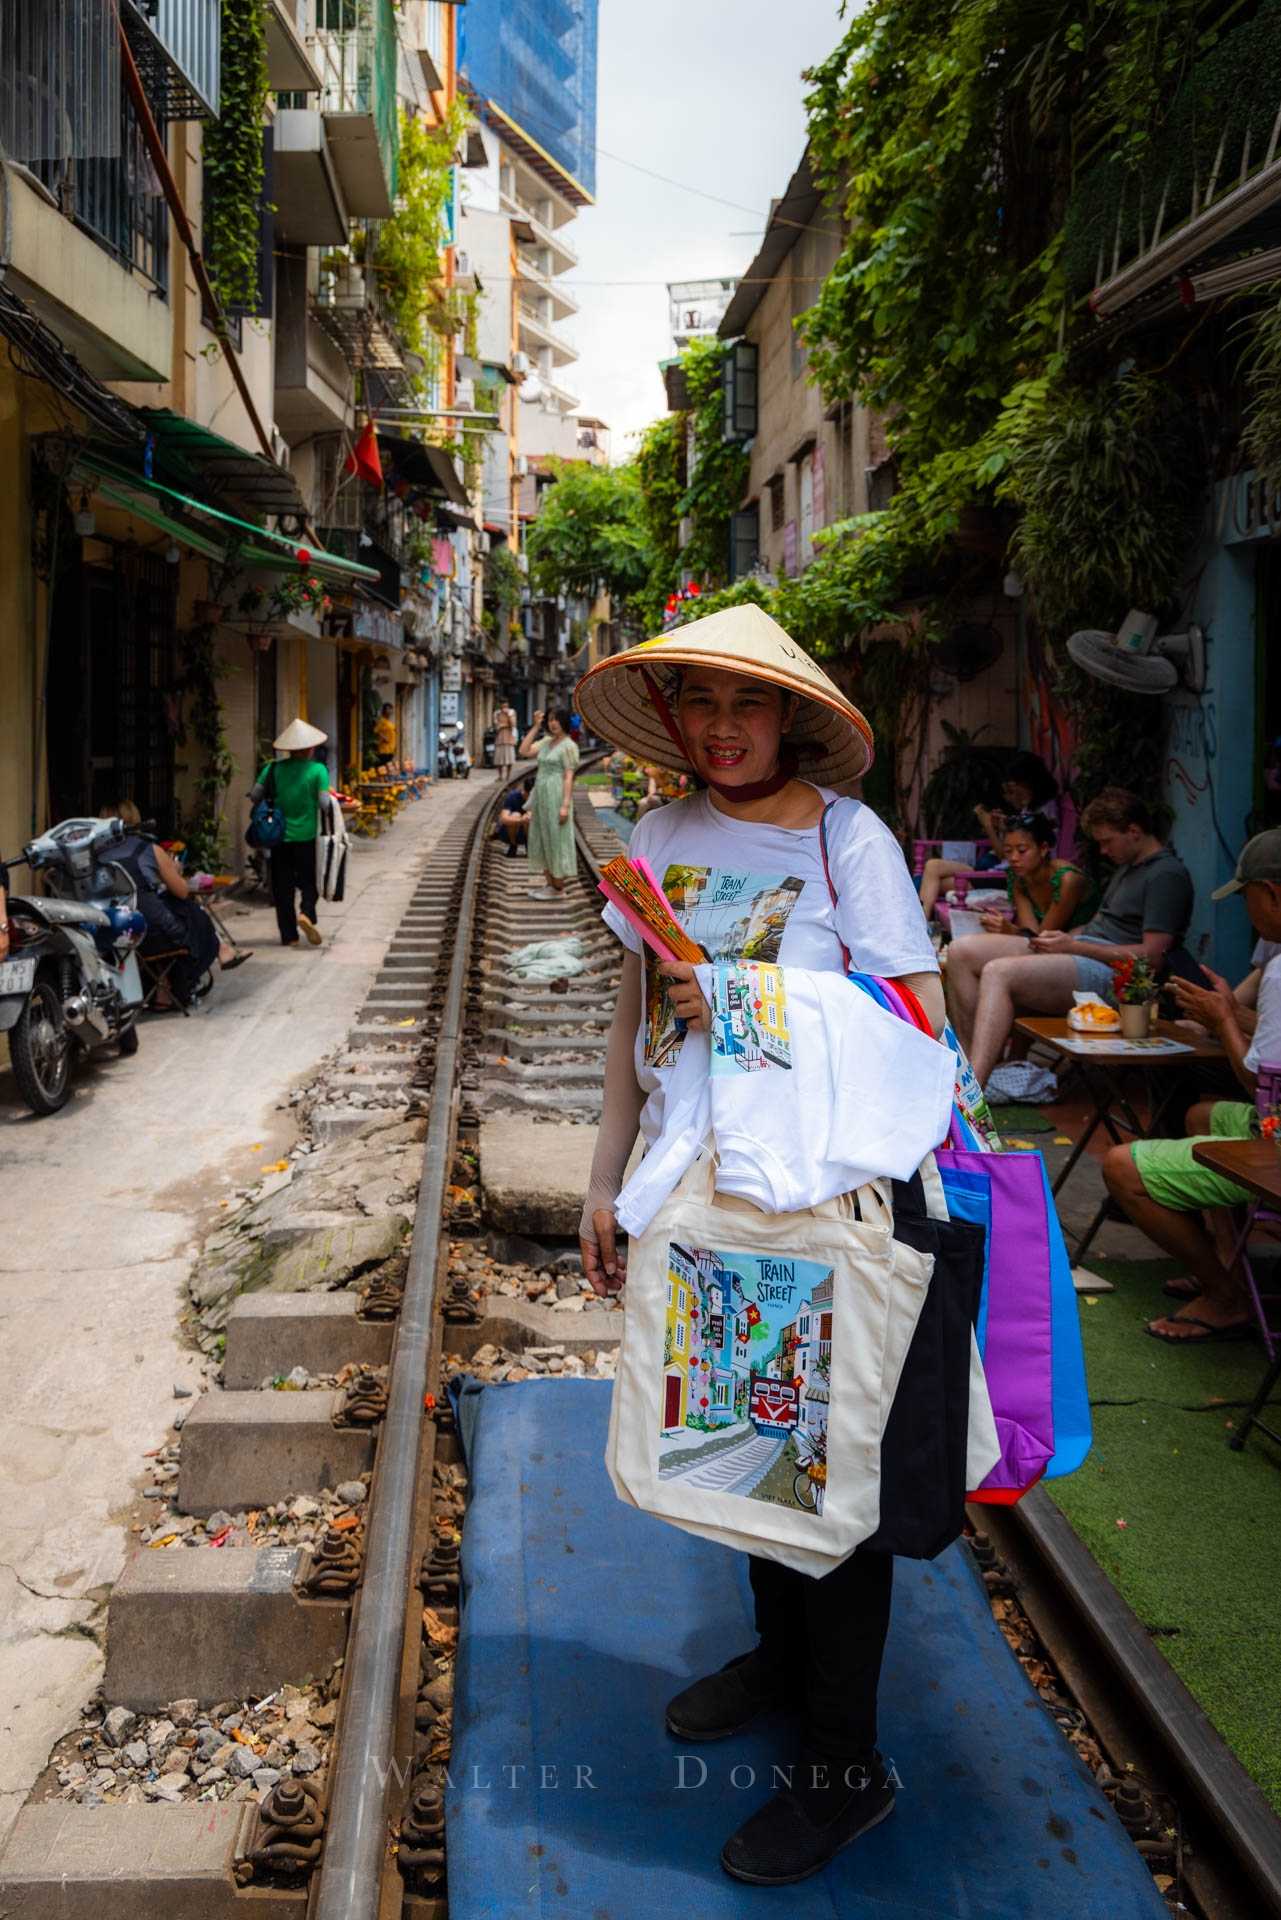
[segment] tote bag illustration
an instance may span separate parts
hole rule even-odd
[[[631,1248],[624,1336],[614,1394],[607,1465],[621,1497],[686,1529],[811,1570],[836,1564],[874,1531],[879,1523],[881,1438],[933,1270],[931,1256],[893,1241],[888,1198],[878,1185],[804,1212],[767,1215],[746,1201],[714,1193],[714,1163],[704,1154]]]

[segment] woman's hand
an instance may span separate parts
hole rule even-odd
[[[996,910],[982,912],[980,916],[981,925],[984,931],[991,934],[1003,934],[1014,931],[1012,924],[1006,916]]]
[[[1030,943],[1033,951],[1040,953],[1066,956],[1074,954],[1077,950],[1077,944],[1066,931],[1059,929],[1044,930],[1036,935]],[[1106,955],[1100,951],[1099,958],[1106,959]]]
[[[660,972],[666,984],[670,1001],[676,1014],[690,1029],[705,1031],[710,1030],[710,1009],[697,980],[693,963],[668,962],[661,965]]]
[[[562,804],[559,810],[559,820],[561,824],[565,824],[570,818],[570,809],[568,804]]]
[[[613,1211],[607,1207],[594,1211],[591,1217],[591,1231],[580,1228],[579,1241],[585,1276],[597,1296],[605,1297],[620,1290],[625,1280],[625,1265],[617,1250],[617,1231]]]

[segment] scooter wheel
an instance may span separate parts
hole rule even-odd
[[[19,1089],[29,1109],[45,1117],[59,1111],[69,1099],[72,1040],[62,1012],[62,998],[53,980],[44,975],[36,979],[30,998],[10,1034],[10,1057]]]
[[[132,1024],[121,1033],[117,1041],[119,1056],[126,1058],[132,1057],[138,1052],[140,1036],[136,1024]]]

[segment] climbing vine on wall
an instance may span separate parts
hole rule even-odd
[[[408,348],[435,364],[440,337],[451,337],[467,324],[457,300],[443,284],[443,251],[449,240],[448,214],[453,196],[455,153],[470,116],[460,95],[453,100],[441,125],[429,128],[414,114],[402,112],[398,202],[395,216],[380,227],[374,256],[380,292],[397,329]]]
[[[223,308],[252,311],[260,305],[259,258],[264,172],[263,125],[268,93],[265,11],[259,0],[221,0],[221,98],[219,116],[206,124],[203,141],[204,181],[203,252],[212,283]]]

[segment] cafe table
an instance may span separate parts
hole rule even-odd
[[[1252,1301],[1269,1362],[1243,1422],[1232,1433],[1227,1444],[1234,1450],[1242,1450],[1252,1426],[1257,1426],[1272,1440],[1281,1445],[1281,1434],[1260,1416],[1281,1375],[1281,1326],[1272,1327],[1264,1301],[1278,1298],[1260,1293],[1247,1249],[1250,1234],[1261,1218],[1281,1225],[1281,1153],[1272,1141],[1263,1139],[1217,1139],[1198,1141],[1193,1148],[1193,1159],[1252,1194],[1232,1259],[1242,1258]]]

